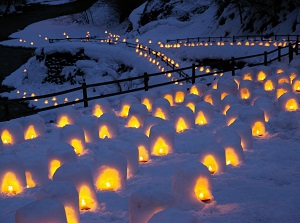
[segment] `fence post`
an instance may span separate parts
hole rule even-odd
[[[83,93],[84,107],[88,107],[88,103],[87,90],[86,84],[87,83],[83,82],[82,87]]]
[[[268,62],[267,55],[267,51],[264,51],[264,65],[267,66]]]
[[[232,37],[232,41],[234,44],[235,40],[235,36]]]
[[[4,99],[4,118],[7,122],[9,119],[9,107],[8,104],[9,106],[8,99],[6,96]]]
[[[281,46],[278,46],[278,62],[281,62]]]
[[[293,50],[292,45],[293,44],[289,43],[289,64],[293,59]]]
[[[144,72],[144,83],[145,91],[148,91],[149,87],[148,84],[149,78],[147,72]]]
[[[195,72],[196,68],[195,67],[195,63],[193,63],[192,66],[192,84],[195,84],[195,77],[196,79],[195,75],[196,77]]]
[[[231,61],[232,71],[232,76],[235,76],[235,58],[233,57],[231,57]]]

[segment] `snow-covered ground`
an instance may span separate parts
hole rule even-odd
[[[57,5],[64,4],[75,1],[73,0],[50,0],[52,1],[48,0],[27,0],[27,4],[36,4],[36,3],[48,5]]]
[[[213,198],[207,203],[190,204],[188,200],[184,202],[172,202],[180,196],[174,192],[171,199],[170,192],[175,190],[171,180],[177,172],[175,170],[182,169],[200,161],[200,155],[208,147],[216,143],[219,136],[218,131],[226,126],[226,117],[220,110],[221,102],[213,107],[214,117],[211,122],[203,126],[198,125],[181,133],[175,133],[173,153],[163,156],[152,156],[149,162],[139,164],[137,173],[126,180],[126,185],[115,192],[96,190],[98,205],[95,210],[80,211],[80,223],[106,222],[127,223],[132,215],[139,215],[129,208],[132,195],[141,195],[139,203],[134,203],[139,207],[162,210],[156,202],[163,203],[160,199],[165,197],[164,208],[178,208],[198,220],[193,222],[218,223],[249,222],[278,222],[295,223],[299,222],[300,214],[298,210],[300,206],[300,158],[299,141],[300,137],[299,118],[299,109],[293,112],[283,111],[274,92],[266,92],[262,90],[262,83],[253,80],[252,86],[253,94],[270,102],[273,107],[273,117],[266,123],[266,133],[262,136],[253,136],[253,146],[244,152],[245,161],[236,166],[228,165],[224,172],[211,175],[212,194]],[[51,45],[45,38],[83,37],[89,32],[93,36],[104,38],[108,35],[103,28],[95,26],[86,26],[63,24],[63,18],[36,23],[11,36],[16,39],[3,42],[0,44],[30,47],[43,47],[47,50],[75,51],[79,48],[83,48],[98,62],[82,63],[88,70],[86,78],[87,83],[99,82],[97,74],[111,71],[118,61],[134,68],[132,72],[127,72],[126,76],[142,74],[145,70],[149,73],[158,71],[158,67],[135,51],[120,44],[112,46],[92,43],[74,43],[64,42]],[[221,58],[226,58],[250,55],[273,49],[273,47],[253,46],[216,46],[182,47],[178,49],[159,48],[158,41],[165,42],[167,38],[187,37],[195,33],[195,26],[182,26],[176,30],[168,20],[166,26],[153,27],[142,36],[126,36],[128,41],[135,42],[138,37],[141,43],[156,50],[160,50],[180,64],[180,68],[191,64],[183,59],[193,60],[207,56]],[[0,160],[4,159],[10,151],[18,155],[27,168],[38,164],[41,171],[48,168],[49,149],[62,144],[61,129],[55,124],[60,109],[39,113],[46,125],[44,133],[37,138],[20,142],[10,146],[0,144]],[[28,62],[6,79],[5,84],[16,87],[15,91],[2,94],[14,98],[32,94],[38,95],[68,89],[75,86],[69,85],[41,84],[42,77],[46,74],[41,64],[32,57]],[[128,118],[117,116],[120,129],[115,139],[97,139],[86,144],[86,151],[77,158],[79,163],[87,165],[93,174],[97,174],[98,155],[105,155],[108,148],[112,149],[116,145],[126,154],[122,148],[124,140],[134,140],[134,135],[143,132],[143,128],[138,129],[126,127]],[[44,185],[31,188],[25,188],[23,192],[15,195],[0,194],[0,222],[14,223],[16,210],[34,201]],[[299,79],[299,70],[300,61],[297,57],[289,66],[285,58],[282,63],[275,64],[269,67],[270,75],[276,80],[285,75],[291,75],[291,67],[295,68]],[[124,96],[107,99],[114,114],[119,115],[122,103],[126,100]],[[178,103],[169,108],[173,115],[165,124],[170,130],[174,125],[176,112],[186,106]],[[243,107],[251,107],[252,100],[241,100],[238,92],[227,86],[235,98],[233,101]],[[163,92],[179,90],[181,86],[175,85],[153,91],[154,99],[163,97]],[[76,118],[91,117],[92,109],[78,105]],[[145,93],[131,94],[140,102]],[[73,94],[71,100],[82,97],[81,92]],[[84,120],[91,128],[96,124],[90,118],[90,122]],[[0,176],[3,176],[4,165],[0,163]],[[276,73],[278,67],[286,72],[280,75]],[[11,122],[0,123],[1,132],[5,126]],[[26,123],[26,118],[20,118],[15,122]],[[180,222],[180,218],[170,221],[170,219],[161,222]],[[130,164],[137,162],[125,156]],[[102,89],[95,93],[106,92],[110,89]],[[244,70],[239,73],[239,77],[248,72]],[[189,185],[189,179],[185,179],[184,186]],[[231,135],[232,129],[227,129],[226,134]],[[222,141],[230,142],[234,139],[226,138]],[[252,75],[256,76],[258,70],[254,69]],[[194,188],[192,187],[187,190],[193,194]],[[154,112],[148,112],[146,116],[152,116]],[[299,93],[295,92],[296,97],[299,102]],[[140,108],[134,112],[143,113]],[[163,80],[159,80],[153,80],[153,84]],[[54,99],[63,102],[64,98]],[[22,127],[11,132],[21,131]],[[240,119],[246,118],[240,113]],[[36,103],[38,107],[45,105]],[[199,100],[204,101],[203,95]],[[150,38],[154,42],[149,44]]]

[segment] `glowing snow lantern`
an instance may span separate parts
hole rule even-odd
[[[144,124],[144,134],[149,137],[150,135],[150,130],[152,126],[160,124],[166,124],[169,122],[165,120],[154,116],[149,116],[151,117],[146,118]]]
[[[58,168],[53,177],[53,181],[65,181],[72,182],[75,186],[78,192],[79,196],[79,206],[80,210],[90,210],[94,211],[97,207],[97,200],[95,188],[91,170],[89,167],[79,162],[67,162]]]
[[[98,190],[109,191],[115,191],[125,187],[127,176],[127,161],[124,155],[118,153],[118,152],[111,150],[107,147],[97,146],[97,151],[95,155],[94,176],[95,185]]]
[[[180,86],[180,88],[178,85],[178,88],[174,89],[174,96],[175,94],[174,99],[175,103],[179,104],[183,102],[186,94],[186,89],[184,87]]]
[[[196,223],[197,221],[196,217],[192,216],[192,215],[185,211],[173,208],[169,208],[164,210],[163,210],[153,215],[148,222],[148,223],[167,222],[174,222],[174,219],[179,222],[190,223]]]
[[[217,79],[213,81],[212,81],[211,85],[211,89],[217,89],[218,87],[218,79]]]
[[[138,172],[139,162],[139,157],[138,159],[139,153],[138,149],[135,145],[125,141],[117,140],[116,139],[110,146],[110,147],[112,150],[117,152],[125,157],[127,161],[127,178],[129,178],[136,174]]]
[[[173,118],[175,126],[176,132],[182,132],[186,130],[186,129],[190,129],[194,127],[194,121],[195,123],[194,116],[194,115],[191,109],[184,106],[178,108],[174,111]]]
[[[150,132],[150,138],[149,136],[150,142],[150,149],[152,154],[156,156],[163,156],[173,152],[174,144],[174,140],[175,130],[171,126],[165,125],[156,125],[151,127]]]
[[[231,95],[226,96],[220,103],[220,110],[222,114],[226,115],[226,114],[228,110],[231,106],[232,105],[238,103],[239,103],[239,99],[233,95],[229,94]]]
[[[292,82],[292,87],[293,91],[298,93],[299,91],[300,93],[300,77],[295,77]]]
[[[221,77],[220,77],[218,81],[218,89],[221,93],[222,91],[221,98],[222,99],[226,96],[232,94],[232,95],[236,95],[238,90],[238,86],[233,77],[231,76],[225,75]]]
[[[171,116],[171,108],[170,104],[168,100],[163,98],[159,98],[155,100],[153,104],[152,113],[153,116],[158,117],[165,120],[170,120]]]
[[[63,205],[59,202],[55,200],[51,199],[44,199],[42,200],[37,200],[30,203],[25,206],[20,208],[16,210],[16,216],[15,214],[16,223],[36,223],[41,222],[48,223],[52,222],[63,223],[67,223],[67,220],[65,210]]]
[[[245,80],[241,81],[239,88],[239,94],[241,99],[246,100],[250,99],[251,97],[252,90],[253,86],[253,82],[248,80]]]
[[[151,155],[150,148],[150,143],[149,139],[145,134],[138,132],[134,132],[132,133],[126,134],[121,136],[121,139],[130,143],[134,145],[138,148],[139,153],[138,158],[139,156],[139,162],[142,163],[148,162],[150,159],[150,153]]]
[[[138,104],[139,102],[137,98],[131,95],[127,95],[127,96],[123,98],[121,105],[121,109],[119,113],[119,116],[126,118],[127,118],[129,111],[131,105],[134,104]]]
[[[200,96],[206,91],[207,87],[206,85],[201,83],[197,83],[197,84],[192,85],[190,89],[190,94],[194,94]]]
[[[22,119],[21,122],[22,125],[24,130],[25,130],[24,135],[25,140],[32,139],[33,139],[45,133],[45,122],[43,118],[38,115],[32,115],[34,116],[29,116]]]
[[[141,103],[145,105],[146,106],[148,111],[151,112],[152,110],[152,106],[154,102],[154,101],[158,96],[155,92],[149,91],[145,93],[141,96]]]
[[[279,75],[283,74],[284,73],[286,68],[285,69],[285,65],[281,64],[284,66],[281,68],[277,67],[279,68],[275,68],[275,73]]]
[[[249,150],[252,146],[253,142],[252,137],[252,131],[251,127],[247,123],[240,121],[236,121],[230,125],[229,128],[233,129],[239,135],[241,139],[241,145],[243,149],[243,151]]]
[[[20,159],[16,154],[9,150],[5,151],[0,154],[0,179],[1,193],[4,193],[10,195],[21,193],[26,186],[25,168],[24,165],[23,160]]]
[[[10,121],[4,122],[0,124],[0,132],[1,138],[3,145],[14,145],[24,141],[24,131],[22,126],[18,121],[12,120]]]
[[[73,183],[64,181],[58,181],[54,182],[51,182],[44,187],[41,188],[39,192],[37,192],[36,197],[37,200],[50,199],[56,200],[57,202],[61,203],[64,207],[65,212],[67,221],[67,223],[79,223],[80,221],[79,204],[79,199],[78,192],[75,187]]]
[[[217,140],[222,147],[224,148],[225,152],[226,161],[226,165],[231,165],[236,166],[240,164],[244,161],[244,156],[243,149],[241,145],[241,138],[239,134],[234,131],[232,131],[232,128],[228,127],[223,127],[217,131],[215,135]]]
[[[267,91],[271,91],[275,90],[275,89],[277,85],[277,83],[274,78],[266,78],[264,81],[264,90]]]
[[[184,105],[189,108],[194,112],[195,111],[195,107],[197,103],[201,101],[201,97],[197,95],[193,94],[190,94],[186,95],[186,96],[184,100]]]
[[[126,127],[135,128],[139,128],[143,126],[144,121],[148,114],[148,112],[147,107],[143,104],[134,104],[130,107],[129,114],[127,119],[127,123]]]
[[[221,94],[219,90],[217,89],[209,89],[211,90],[207,90],[203,95],[203,97],[202,95],[204,101],[209,103],[215,107],[218,107],[220,103],[221,99]]]
[[[77,157],[73,147],[67,143],[65,142],[57,142],[54,144],[50,145],[50,147],[47,151],[48,167],[49,172],[48,174],[50,179],[52,179],[54,174],[59,167],[63,164],[67,162],[76,161],[77,159]]]
[[[198,102],[195,108],[195,124],[202,126],[203,125],[210,124],[214,118],[215,114],[214,113],[214,109],[212,105],[210,103],[206,102]]]
[[[148,223],[150,218],[155,214],[158,212],[170,207],[174,206],[175,201],[171,193],[165,191],[160,189],[159,187],[146,187],[134,192],[130,195],[129,202],[129,213],[130,223]]]
[[[254,101],[253,105],[259,108],[264,111],[264,113],[265,121],[268,122],[270,118],[271,118],[276,115],[275,108],[275,107],[272,101],[267,97],[259,97]]]
[[[297,111],[299,107],[299,103],[298,100],[297,95],[291,92],[284,94],[278,99],[278,104],[281,110],[284,111]]]
[[[265,126],[265,121],[264,114],[263,110],[259,109],[258,107],[252,106],[246,106],[248,107],[244,107],[240,112],[239,116],[240,120],[245,122],[251,126],[252,130],[252,135],[255,136],[262,136],[266,133]]]
[[[254,72],[252,68],[250,67],[245,67],[243,68],[242,68],[239,74],[240,77],[241,75],[242,79],[243,80],[248,80],[253,81],[254,79]]]
[[[211,174],[216,174],[224,172],[226,168],[225,158],[225,154],[224,150],[216,141],[213,137],[214,136],[203,134],[204,135],[200,137],[206,141],[201,145],[201,149],[199,151],[199,161],[204,165],[205,165]]]
[[[60,132],[60,139],[65,142],[66,142],[72,146],[73,146],[74,150],[76,154],[81,155],[84,151],[86,149],[85,142],[85,138],[84,131],[77,125],[67,125],[63,127]]]
[[[256,80],[260,82],[262,82],[268,77],[271,75],[271,68],[267,66],[260,66],[255,69],[256,71]]]
[[[278,99],[284,94],[288,92],[291,92],[292,90],[292,88],[290,84],[286,83],[281,83],[283,84],[277,85],[276,90],[276,98]]]
[[[284,83],[290,84],[288,83],[290,83],[290,79],[289,76],[285,75],[280,75],[280,77],[279,75],[277,79],[278,85]]]
[[[175,169],[172,179],[172,192],[178,204],[184,207],[188,207],[191,209],[198,210],[203,207],[203,202],[209,201],[213,199],[212,193],[211,180],[210,172],[208,171],[207,167],[202,164],[198,162],[190,162],[186,163],[179,168]]]
[[[31,188],[36,186],[37,185],[42,186],[40,185],[44,185],[49,182],[48,173],[48,167],[47,162],[44,161],[46,160],[41,160],[40,158],[34,157],[29,157],[24,160],[25,172],[27,188]]]
[[[103,114],[98,120],[98,135],[100,139],[104,139],[106,138],[110,139],[116,137],[119,131],[119,123],[118,119],[114,114],[108,113],[107,114]]]
[[[239,118],[239,113],[244,107],[243,105],[239,104],[234,104],[227,110],[226,115],[226,126],[230,126],[234,121],[235,123],[235,120]]]
[[[299,76],[299,71],[295,68],[289,68],[286,70],[286,74],[289,76],[290,80],[290,83],[293,83],[293,80]]]
[[[110,105],[109,101],[103,98],[104,99],[100,99],[95,101],[94,102],[92,106],[92,115],[98,117],[98,118],[105,113],[110,113],[112,110],[110,106]]]
[[[174,104],[174,99],[173,92],[169,90],[162,90],[161,92],[161,96],[165,99],[169,101],[170,106],[173,106]]]
[[[57,114],[56,121],[58,127],[64,127],[65,125],[69,125],[74,124],[78,116],[78,112],[72,107],[64,107],[66,108],[62,108]]]
[[[84,136],[85,140],[87,143],[94,142],[98,139],[97,129],[98,129],[97,123],[98,121],[97,117],[84,115],[80,117],[76,120],[75,125],[79,126],[84,132]]]

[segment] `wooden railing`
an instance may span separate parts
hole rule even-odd
[[[134,44],[126,42],[125,44],[130,47],[138,48],[141,50],[148,51],[148,53],[154,55],[164,61],[165,61],[168,66],[172,68],[171,70],[149,74],[145,72],[142,76],[140,76],[92,84],[88,84],[84,83],[79,87],[74,88],[67,90],[54,93],[31,97],[13,99],[1,98],[1,104],[3,104],[4,110],[4,119],[7,120],[33,114],[38,112],[45,111],[76,104],[83,103],[84,107],[88,107],[88,102],[97,99],[120,95],[121,95],[138,91],[147,91],[150,89],[172,84],[183,82],[185,81],[194,84],[198,78],[209,76],[231,71],[233,76],[234,76],[237,69],[235,65],[240,61],[251,58],[255,58],[262,57],[262,62],[249,64],[249,66],[267,65],[276,60],[280,62],[283,56],[288,56],[290,63],[293,59],[294,53],[298,53],[298,42],[293,44],[291,43],[285,47],[279,47],[271,51],[248,56],[236,58],[232,57],[230,62],[231,68],[226,70],[225,69],[204,74],[202,73],[196,75],[196,71],[200,64],[193,64],[187,67],[175,69],[174,65],[164,60],[164,58],[155,51],[147,47],[143,47],[142,45]],[[76,92],[77,91],[82,91],[82,99],[79,100],[42,108],[38,108],[33,111],[30,111],[16,114],[12,114],[9,109],[11,103],[19,103],[64,95],[68,93]],[[110,93],[102,95],[90,97],[89,98],[87,89],[96,87],[114,84],[121,84],[119,83],[136,80],[142,80],[143,86],[118,92]],[[149,79],[155,77],[168,74],[169,73],[177,73],[181,74],[179,79],[174,80],[152,85],[149,85]],[[186,74],[185,71],[190,71],[191,75]]]

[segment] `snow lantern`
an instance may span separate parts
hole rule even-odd
[[[44,185],[49,182],[48,173],[48,169],[47,160],[45,159],[46,160],[36,157],[29,157],[24,160],[25,172],[27,188],[31,188],[36,186],[37,185],[41,186]]]
[[[195,111],[195,107],[197,103],[201,101],[201,97],[195,94],[189,94],[185,96],[184,103],[185,106],[190,108],[193,112]]]
[[[38,115],[34,115],[32,116],[28,116],[24,118],[20,119],[22,125],[24,130],[24,136],[25,140],[32,139],[37,137],[45,133],[45,122],[43,118]]]
[[[67,222],[68,223],[80,223],[79,202],[78,192],[76,189],[73,183],[65,181],[57,181],[55,182],[51,182],[45,186],[41,188],[39,192],[37,192],[36,197],[37,200],[50,199],[51,199],[55,200],[63,205],[65,211]]]
[[[143,104],[134,104],[130,107],[129,112],[129,114],[128,114],[126,127],[133,128],[138,128],[142,127],[146,118],[148,114],[148,112],[147,107]]]
[[[212,81],[211,84],[211,89],[218,89],[218,79],[216,79]],[[202,93],[202,95],[203,95],[203,94]]]
[[[129,178],[136,174],[138,171],[139,163],[139,159],[138,157],[139,153],[138,149],[135,145],[125,141],[119,140],[115,140],[110,146],[111,149],[119,153],[125,157],[127,161],[127,178]]]
[[[246,100],[250,99],[251,97],[253,86],[253,82],[249,80],[244,80],[242,81],[241,82],[239,88],[239,95],[241,99]]]
[[[239,118],[243,121],[250,125],[252,129],[252,135],[255,136],[263,136],[265,133],[266,132],[265,127],[265,123],[264,114],[263,110],[259,109],[258,107],[252,106],[247,106],[242,109],[239,114]]]
[[[232,129],[240,136],[241,140],[241,145],[243,149],[243,151],[250,150],[252,146],[253,142],[252,134],[252,130],[250,126],[246,123],[239,120],[237,120],[229,126]]]
[[[186,130],[186,129],[190,129],[194,128],[195,122],[193,111],[189,108],[184,106],[182,106],[176,109],[175,110],[173,114],[173,118],[176,131],[177,132],[182,132]]]
[[[155,100],[153,104],[152,113],[153,116],[158,117],[165,120],[170,120],[171,118],[171,108],[170,104],[168,100],[164,98],[159,98]]]
[[[146,106],[148,111],[151,112],[152,110],[152,106],[154,102],[155,99],[159,97],[158,96],[156,92],[152,91],[148,91],[144,93],[143,94],[141,97],[141,103],[145,105]]]
[[[263,83],[264,87],[264,90],[270,92],[270,91],[274,91],[277,85],[276,77],[275,79],[272,75],[271,77],[267,77],[264,81]]]
[[[97,147],[97,151],[95,154],[95,164],[93,169],[94,175],[94,179],[95,185],[98,190],[105,191],[116,191],[120,189],[125,187],[126,183],[127,175],[127,160],[125,156],[119,153],[108,148],[109,147],[103,148]]]
[[[73,147],[76,154],[81,155],[84,151],[86,148],[85,144],[85,140],[84,131],[77,125],[67,125],[63,127],[60,132],[60,137],[61,141],[67,142],[69,144]]]
[[[148,162],[150,159],[150,153],[151,155],[150,147],[150,143],[149,139],[145,134],[138,132],[134,132],[132,133],[131,133],[120,136],[121,139],[130,143],[134,145],[138,148],[139,154],[139,162],[142,163]]]
[[[55,200],[51,199],[42,199],[44,200],[40,200],[34,201],[30,203],[23,207],[16,210],[16,216],[15,214],[16,223],[42,223],[40,222],[47,223],[67,223],[67,220],[65,212],[64,207],[61,203]]]
[[[175,87],[173,91],[174,91],[174,102],[178,104],[179,104],[183,103],[186,93],[186,88],[183,86],[179,85],[175,85]]]
[[[253,81],[254,79],[254,73],[253,68],[249,67],[246,67],[242,68],[240,72],[240,76],[242,77],[242,80],[248,80]]]
[[[203,97],[202,95],[204,101],[209,103],[215,107],[218,107],[220,103],[221,99],[221,94],[219,90],[217,89],[210,89],[206,91],[203,95]]]
[[[92,107],[92,115],[98,118],[102,115],[106,113],[111,113],[112,111],[110,104],[108,100],[104,98],[100,98],[102,99],[98,99],[93,102]]]
[[[283,111],[297,111],[299,107],[299,104],[298,99],[296,94],[292,92],[290,92],[283,94],[278,100],[278,104],[280,109]]]
[[[223,76],[219,78],[218,83],[218,89],[221,93],[221,100],[222,100],[228,95],[236,95],[238,90],[238,86],[236,82],[235,82],[233,77],[231,76]]]
[[[176,223],[198,223],[198,222],[197,218],[185,211],[173,208],[169,208],[164,210],[163,210],[153,215],[148,222],[149,223],[171,223],[169,222]]]
[[[230,126],[235,120],[239,118],[239,114],[240,112],[244,107],[243,105],[239,104],[234,104],[227,110],[226,115],[226,126]]]
[[[216,139],[223,148],[224,148],[225,152],[226,161],[226,165],[229,165],[236,166],[244,162],[244,156],[243,149],[241,145],[241,138],[239,134],[237,132],[233,131],[231,127],[226,126],[218,130],[215,135]]]
[[[291,92],[292,90],[292,88],[290,84],[286,83],[281,83],[283,84],[278,84],[276,88],[276,98],[278,99],[284,94],[288,92]]]
[[[48,165],[48,169],[49,173],[48,174],[50,179],[51,179],[58,168],[65,163],[68,162],[76,161],[77,159],[77,157],[73,147],[69,144],[65,142],[57,142],[54,144],[50,145],[49,149],[47,151]]]
[[[213,199],[211,181],[211,175],[206,166],[198,162],[188,162],[175,169],[172,179],[172,187],[171,191],[175,198],[178,206],[184,208],[198,210],[204,207],[202,202],[207,202]]]
[[[98,117],[85,115],[80,117],[76,120],[75,125],[79,126],[84,132],[84,136],[85,142],[89,143],[94,142],[98,139],[98,135],[97,133],[98,125],[97,126],[98,119],[96,118]]]
[[[4,122],[0,124],[0,129],[1,139],[4,146],[7,145],[14,145],[24,141],[24,131],[22,126],[19,122],[15,120],[11,120],[11,121]]]
[[[160,124],[165,124],[170,122],[163,119],[153,116],[152,116],[145,118],[144,127],[144,134],[149,137],[150,135],[150,130],[152,126]]]
[[[271,75],[271,68],[267,66],[259,66],[258,68],[257,66],[255,70],[256,74],[256,80],[260,82],[262,82],[268,77]]]
[[[269,93],[263,89],[261,88],[255,88],[253,91],[252,89],[251,100],[250,104],[253,105],[256,99],[262,97],[269,97]]]
[[[122,99],[121,106],[119,113],[119,117],[120,116],[124,118],[127,118],[129,110],[131,106],[131,105],[136,104],[140,103],[139,102],[137,98],[131,95],[128,95],[126,96]]]
[[[291,68],[287,68],[286,70],[286,74],[288,75],[290,79],[290,83],[292,83],[295,78],[299,76],[299,72],[296,68],[292,67]]]
[[[193,94],[198,96],[202,96],[202,94],[206,91],[207,87],[205,84],[201,83],[195,83],[197,84],[193,84],[190,89],[190,94]]]
[[[164,89],[160,91],[161,97],[167,100],[168,100],[168,101],[171,107],[172,106],[174,105],[174,102],[173,91],[169,89]]]
[[[56,121],[58,127],[64,127],[65,125],[69,125],[74,124],[79,115],[77,111],[72,107],[63,107],[57,112]]]
[[[259,108],[264,111],[264,113],[265,121],[268,122],[270,118],[272,118],[276,113],[275,106],[274,106],[272,101],[267,97],[259,97],[254,101],[253,105]]]
[[[240,103],[239,99],[235,96],[231,94],[229,95],[227,95],[220,103],[220,112],[225,115],[226,115],[227,111],[231,106],[231,105],[235,104]]]
[[[0,153],[0,178],[1,192],[10,195],[21,193],[26,186],[26,182],[25,169],[24,165],[23,160],[18,157],[15,153],[10,150],[8,150]]]
[[[72,182],[75,186],[78,192],[79,196],[79,206],[80,210],[95,210],[97,207],[97,200],[96,193],[94,185],[92,173],[90,168],[84,164],[83,164],[79,162],[67,162],[62,165],[62,166],[58,168],[53,177],[53,181],[65,181]]]
[[[155,214],[161,211],[170,207],[174,206],[175,201],[172,195],[166,191],[161,189],[156,186],[151,186],[153,187],[148,186],[147,188],[143,188],[137,191],[132,193],[129,199],[129,213],[130,223],[148,223],[151,217]]]
[[[163,156],[173,152],[174,144],[174,140],[175,132],[174,127],[172,127],[168,125],[156,125],[151,127],[149,139],[150,139],[150,149],[152,154],[158,156]]]
[[[277,83],[280,84],[285,83],[290,84],[290,80],[289,76],[285,75],[281,75],[277,77]]]
[[[300,91],[300,76],[298,76],[294,78],[292,82],[292,87],[293,91],[299,93]]]
[[[210,124],[214,118],[215,117],[214,110],[213,106],[209,103],[204,101],[197,103],[195,109],[195,124],[200,125]]]
[[[274,69],[276,74],[280,75],[284,73],[287,68],[286,64],[282,63],[279,65]]]
[[[119,121],[117,117],[114,114],[110,113],[105,113],[107,114],[103,114],[98,120],[98,137],[101,139],[109,138],[109,139],[113,138],[117,136],[119,131]]]
[[[199,161],[204,165],[205,165],[211,174],[216,174],[224,172],[226,168],[225,155],[224,149],[217,143],[215,139],[210,139],[212,140],[208,140],[202,145],[201,146],[199,150]],[[209,139],[209,137],[206,138]]]

